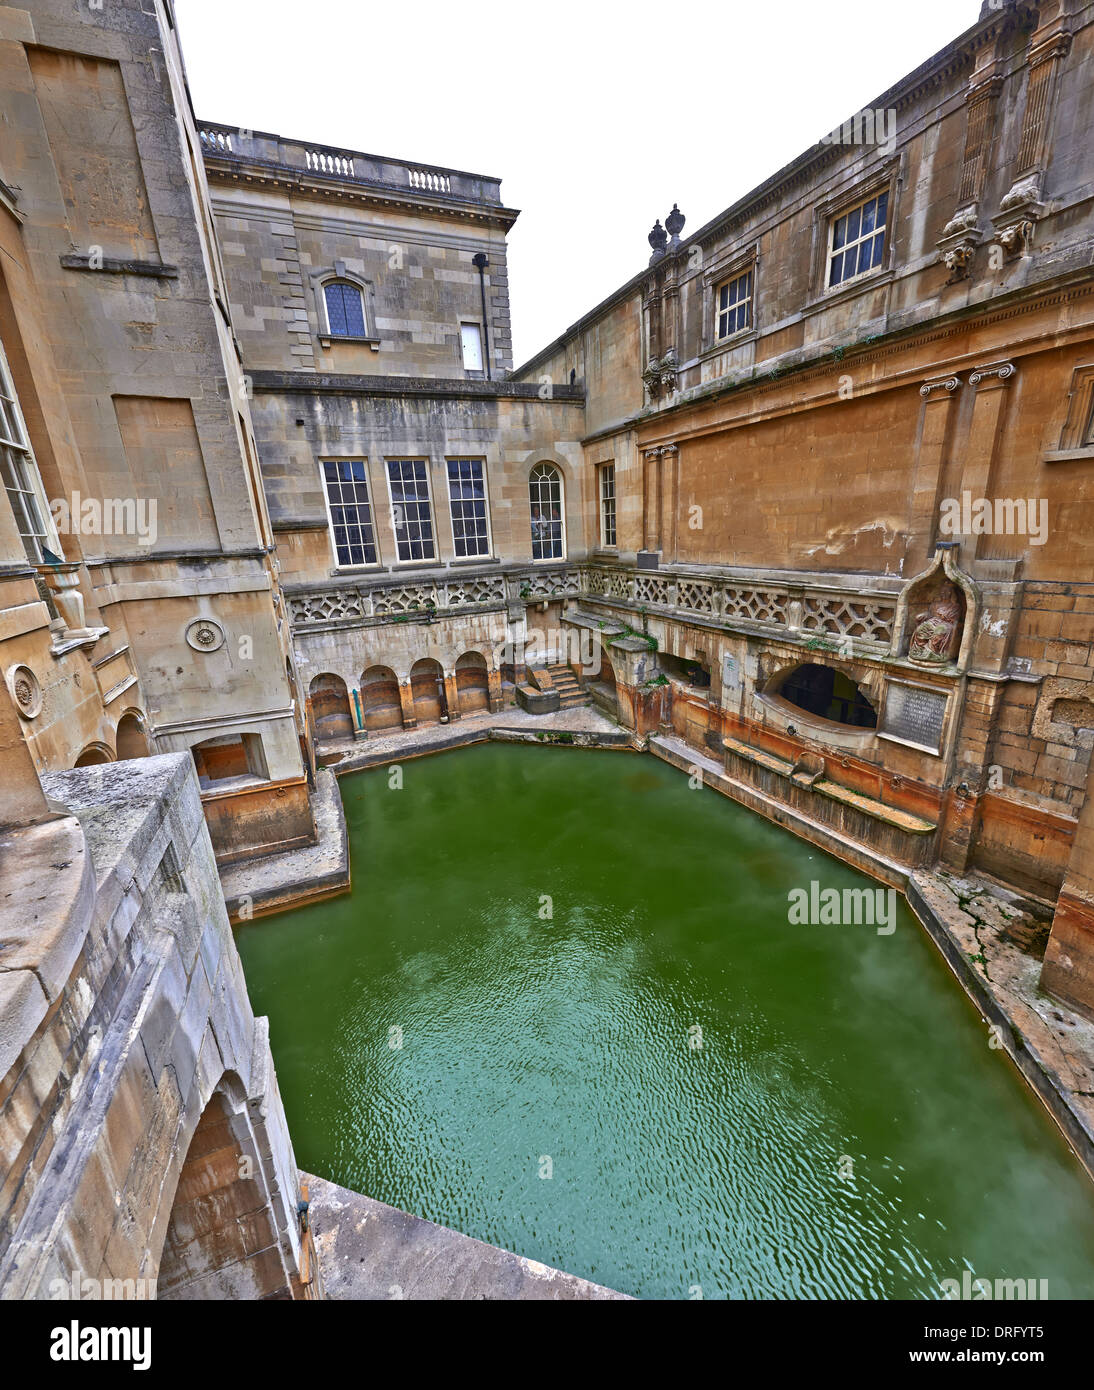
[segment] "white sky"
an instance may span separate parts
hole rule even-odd
[[[515,365],[519,365],[644,266],[649,258],[647,231],[679,201],[690,234],[976,22],[981,0],[858,1],[758,0],[581,0],[539,5],[520,0],[482,6],[414,0],[175,0],[185,59],[197,117],[355,149],[502,177],[502,201],[522,211],[508,242]]]

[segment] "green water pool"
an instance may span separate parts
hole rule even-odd
[[[298,1161],[307,1170],[462,1232],[637,1296],[664,1298],[938,1298],[945,1279],[1045,1279],[1049,1298],[1094,1297],[1094,1187],[966,997],[901,899],[890,935],[864,925],[804,925],[787,920],[790,889],[872,887],[862,876],[649,756],[494,744],[407,762],[397,789],[385,768],[342,779],[355,882],[352,895],[240,928],[237,936],[256,1013],[270,1015],[272,1049]]]

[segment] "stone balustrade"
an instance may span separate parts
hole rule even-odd
[[[329,625],[374,625],[413,618],[443,617],[460,611],[498,609],[515,600],[538,602],[578,596],[577,571],[566,569],[509,569],[404,580],[381,582],[371,579],[297,592],[287,591],[291,622],[295,631]]]
[[[786,582],[746,581],[736,577],[676,568],[651,571],[621,566],[584,565],[577,571],[581,599],[647,610],[686,621],[694,620],[722,627],[778,629],[792,635],[836,640],[851,639],[855,645],[867,645],[884,654],[892,648],[898,597],[849,586],[846,590]]]

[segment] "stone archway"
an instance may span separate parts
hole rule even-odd
[[[368,730],[377,730],[403,727],[403,719],[398,677],[390,667],[377,665],[367,668],[361,675],[360,694],[364,727]]]
[[[848,674],[837,668],[814,662],[803,662],[780,672],[768,682],[763,694],[775,697],[803,713],[828,722],[864,731],[876,729],[878,721],[877,709],[858,684]]]
[[[86,746],[79,754],[73,765],[74,768],[83,768],[113,763],[115,759],[114,755],[106,743],[96,742]]]
[[[586,684],[596,703],[614,717],[619,709],[616,672],[604,642],[598,642],[599,666],[595,675]]]
[[[118,761],[130,760],[149,756],[150,751],[142,714],[137,710],[127,710],[119,720],[116,739]]]
[[[284,1297],[298,1291],[299,1277],[287,1264],[259,1148],[261,1136],[256,1134],[239,1077],[225,1076],[211,1096],[197,1124],[180,1171],[161,1256],[157,1286],[158,1299],[168,1301],[203,1299]]]
[[[415,716],[418,724],[438,723],[447,713],[443,670],[439,662],[431,658],[421,658],[411,667],[410,680]]]
[[[354,727],[348,692],[344,680],[336,674],[324,673],[316,676],[310,683],[309,693],[317,738],[323,739],[348,738],[353,736]]]
[[[460,713],[464,715],[489,710],[489,672],[486,658],[478,651],[469,651],[459,657],[455,666],[456,684]]]

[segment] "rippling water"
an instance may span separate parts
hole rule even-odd
[[[379,770],[342,780],[355,875],[353,896],[247,926],[237,936],[256,1012],[270,1014],[273,1052],[298,1160],[304,1168],[455,1229],[635,1295],[667,1298],[939,1297],[940,1283],[969,1269],[982,1278],[1047,1279],[1049,1297],[1094,1297],[1094,1188],[1001,1051],[901,900],[895,933],[880,937],[868,926],[791,926],[786,901],[791,887],[869,887],[858,874],[654,760],[612,753],[493,745],[405,763],[401,791]]]

